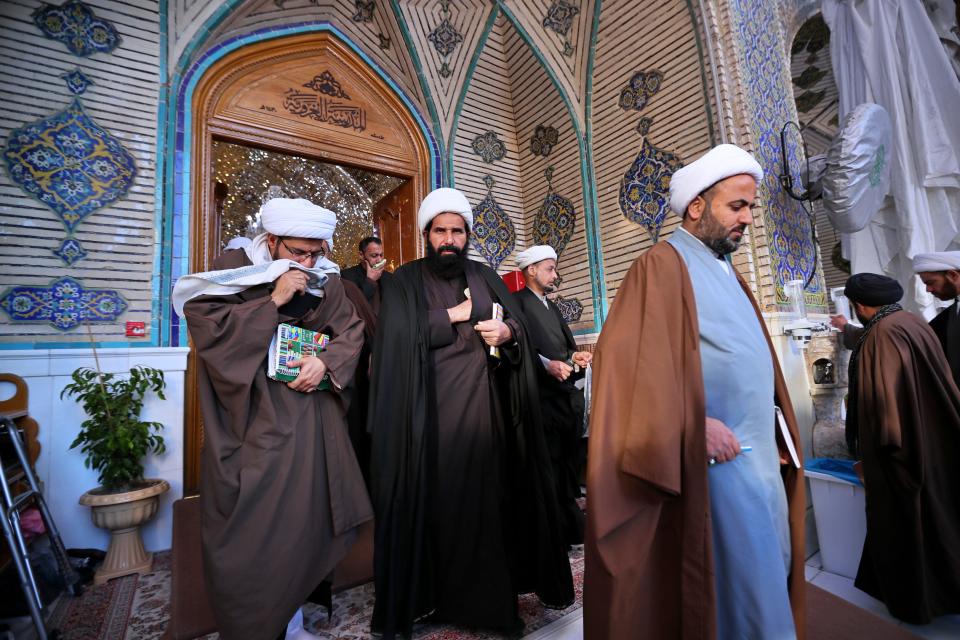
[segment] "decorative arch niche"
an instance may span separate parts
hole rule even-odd
[[[411,113],[383,79],[336,36],[326,31],[264,41],[244,47],[222,58],[208,70],[198,84],[193,100],[193,156],[191,268],[205,270],[219,251],[213,189],[212,142],[217,139],[313,158],[321,161],[359,167],[408,179],[388,200],[379,220],[389,258],[397,265],[418,257],[419,246],[414,207],[430,188],[430,149]]]

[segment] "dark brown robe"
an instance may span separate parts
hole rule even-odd
[[[921,318],[903,310],[880,319],[870,330],[858,353],[856,394],[857,424],[866,490],[867,535],[855,586],[884,601],[893,616],[914,624],[925,624],[935,616],[960,613],[960,394],[935,333]]]
[[[280,321],[330,334],[331,341],[321,357],[336,383],[344,387],[351,381],[363,339],[363,325],[345,295],[339,277],[331,276],[324,288],[325,295],[318,305],[293,318],[280,312],[269,297],[270,285],[260,285],[235,295],[198,297],[186,303],[184,310],[199,363],[199,390],[205,434],[201,473],[202,543],[205,577],[221,638],[228,640],[274,640],[301,604],[347,552],[354,539],[357,527],[372,518],[372,509],[347,433],[344,407],[334,391],[300,393],[266,377],[266,353]],[[250,263],[243,251],[227,252],[213,264],[215,269],[236,268]]]
[[[642,638],[705,640],[717,635],[705,429],[705,398],[699,349],[699,331],[694,293],[684,260],[670,244],[662,241],[636,260],[620,286],[594,355],[587,484],[588,495],[584,602],[585,636],[588,640]],[[791,466],[783,470],[789,513],[792,562],[789,582],[791,606],[798,637],[804,638],[804,541],[805,491],[802,473]],[[799,454],[799,438],[793,408],[771,343],[777,399]],[[756,316],[770,342],[759,309]],[[750,290],[740,281],[751,301]]]

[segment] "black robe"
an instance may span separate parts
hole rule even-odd
[[[379,312],[381,301],[381,290],[384,282],[392,278],[392,273],[388,271],[383,272],[379,280],[375,282],[370,280],[366,276],[366,269],[364,263],[362,262],[358,264],[341,271],[341,278],[354,284],[361,290],[363,294],[375,315]]]
[[[930,321],[930,325],[940,342],[946,357],[955,382],[960,387],[960,316],[958,316],[957,308],[959,303],[955,301]]]
[[[540,367],[540,379],[541,413],[548,447],[554,471],[564,538],[568,544],[583,544],[584,516],[577,502],[580,492],[579,473],[581,465],[581,444],[583,432],[584,394],[574,383],[586,373],[582,369],[561,383]],[[513,294],[523,310],[529,324],[531,339],[538,354],[550,360],[569,361],[577,347],[574,337],[556,304],[548,299],[546,307],[532,290],[525,288]]]
[[[524,315],[495,271],[468,260],[465,277],[475,307],[471,321],[452,328],[460,337],[448,336],[467,359],[473,357],[461,330],[469,326],[470,340],[479,340],[471,326],[487,316],[493,300],[501,303],[518,344],[503,348],[500,364],[481,367],[476,388],[452,388],[449,381],[435,376],[447,356],[434,342],[446,343],[436,321],[431,325],[425,280],[434,280],[421,259],[402,266],[385,286],[374,351],[369,424],[373,436],[372,493],[376,518],[375,549],[376,604],[371,628],[386,638],[410,634],[415,620],[435,611],[442,620],[480,626],[510,626],[516,619],[515,594],[535,591],[546,606],[565,607],[574,600],[571,571],[560,532],[553,478],[540,422],[537,386],[539,361],[526,334]],[[472,510],[483,510],[485,519],[500,521],[500,536],[487,525],[488,541],[461,529],[478,549],[461,546],[454,570],[470,572],[454,576],[448,564],[459,541],[446,539],[458,526],[451,520]],[[451,487],[437,485],[444,478],[475,475],[478,469],[461,467],[470,457],[466,443],[481,444],[473,465],[481,465],[490,472],[478,485],[460,484],[464,494],[461,506],[451,505]],[[448,415],[441,425],[438,404],[451,410],[451,399],[461,397],[464,407],[487,405],[480,415]],[[474,603],[462,601],[460,586],[480,578],[488,590]],[[440,445],[460,438],[464,438],[457,451],[437,451]],[[489,421],[488,435],[473,432]],[[434,281],[429,297],[437,301]]]
[[[940,615],[960,613],[960,423],[960,392],[949,373],[948,364],[932,330],[922,319],[905,311],[898,311],[878,321],[865,338],[858,356],[856,384],[849,392],[856,395],[856,420],[865,481],[867,533],[855,586],[885,602],[893,617],[921,625]]]

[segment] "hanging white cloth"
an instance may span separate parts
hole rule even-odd
[[[912,257],[918,253],[960,248],[960,85],[920,0],[823,0],[822,12],[831,32],[831,60],[840,100],[840,119],[862,102],[874,102],[884,107],[891,115],[893,144],[888,157],[891,164],[891,192],[882,208],[866,228],[843,238],[845,256],[850,259],[853,272],[885,273],[901,282],[906,289],[905,306],[931,314],[935,302],[912,272]]]

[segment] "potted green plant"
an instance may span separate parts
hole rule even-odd
[[[157,369],[139,366],[131,368],[129,378],[84,367],[75,370],[60,396],[76,397],[88,416],[70,448],[78,448],[85,456],[85,466],[98,472],[101,486],[86,492],[80,498],[80,503],[90,507],[95,526],[112,531],[106,558],[95,576],[95,584],[100,584],[112,578],[133,573],[150,572],[153,555],[145,551],[140,533],[140,526],[151,519],[158,510],[160,495],[169,490],[169,484],[163,479],[144,479],[143,459],[149,453],[162,454],[165,450],[161,423],[144,421],[140,417],[145,397],[150,391],[163,400],[165,384],[163,372]]]

